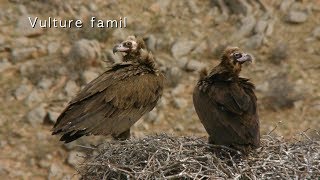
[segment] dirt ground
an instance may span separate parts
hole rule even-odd
[[[0,102],[0,166],[0,175],[6,179],[77,179],[75,168],[79,156],[74,156],[74,152],[86,152],[81,146],[106,141],[106,137],[85,137],[68,145],[63,145],[56,136],[52,136],[50,131],[57,116],[82,86],[102,72],[115,59],[110,53],[114,45],[128,36],[134,34],[145,38],[149,49],[155,54],[159,68],[167,74],[168,83],[161,101],[154,111],[144,117],[135,124],[132,133],[135,137],[164,132],[180,136],[206,136],[206,132],[199,121],[192,104],[192,90],[198,78],[198,70],[205,66],[211,67],[219,64],[219,55],[224,46],[237,46],[255,56],[255,63],[243,67],[242,76],[249,78],[256,86],[262,135],[277,127],[274,132],[289,139],[302,131],[308,131],[312,134],[313,130],[320,130],[320,82],[320,1],[296,0],[277,1],[249,0],[243,6],[232,4],[218,5],[215,0],[172,1],[168,0],[136,1],[115,0],[69,1],[56,0],[50,1],[0,0]],[[59,19],[83,19],[84,28],[31,28],[27,17],[36,17],[43,20],[52,17]],[[89,28],[89,19],[93,16],[104,20],[128,17],[127,28]],[[81,47],[77,49],[77,42]]]

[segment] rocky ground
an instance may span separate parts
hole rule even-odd
[[[87,137],[67,145],[58,142],[58,137],[51,136],[50,130],[58,115],[79,89],[101,73],[109,65],[119,60],[119,56],[114,56],[111,51],[114,44],[133,34],[143,37],[147,43],[148,49],[154,52],[159,67],[166,75],[168,81],[164,96],[158,106],[136,124],[132,132],[136,137],[163,132],[179,135],[188,135],[205,136],[206,134],[195,113],[192,103],[192,91],[198,77],[197,71],[203,67],[216,65],[222,49],[227,45],[238,46],[254,55],[256,59],[255,64],[244,67],[242,75],[249,78],[256,84],[262,133],[268,133],[277,125],[276,133],[292,139],[300,131],[312,132],[320,129],[320,87],[319,83],[320,71],[320,2],[308,0],[270,0],[232,0],[230,4],[218,0],[182,1],[159,0],[147,1],[112,1],[93,0],[89,2],[72,0],[67,2],[62,0],[42,1],[13,0],[9,1],[0,0],[0,102],[0,175],[6,179],[77,179],[75,167],[85,154],[86,148],[81,147],[105,141],[104,137]],[[74,28],[38,28],[32,29],[28,21],[28,16],[46,19],[50,16],[59,19],[83,19],[84,27],[80,29]],[[92,16],[102,19],[119,19],[119,15],[128,18],[127,28],[118,29],[92,28],[85,25]]]

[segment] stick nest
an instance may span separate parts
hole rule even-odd
[[[83,163],[79,170],[82,179],[186,179],[213,179],[217,178],[232,179],[304,179],[316,179],[320,177],[320,137],[319,132],[316,132],[318,140],[309,137],[304,132],[289,142],[282,138],[269,135],[263,136],[261,140],[262,146],[258,149],[245,156],[234,150],[224,146],[212,145],[208,144],[206,139],[195,137],[175,137],[164,134],[150,136],[140,139],[132,139],[120,142],[116,141],[107,142],[96,149],[98,155],[90,157]]]

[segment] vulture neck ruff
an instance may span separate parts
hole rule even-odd
[[[233,65],[222,60],[220,64],[212,69],[209,74],[205,69],[201,72],[200,73],[200,80],[198,81],[198,85],[201,91],[207,91],[207,88],[213,84],[218,83],[236,83],[240,81],[239,79],[240,79],[239,75],[241,68],[241,64],[240,67],[234,66]]]
[[[224,61],[222,61],[219,65],[212,69],[212,70],[209,75],[204,79],[207,79],[208,81],[221,82],[226,82],[237,81],[239,78],[239,74],[241,70],[241,64],[240,67],[231,65],[230,63],[224,63]]]
[[[123,61],[126,62],[132,62],[132,64],[137,64],[135,65],[141,66],[141,65],[146,67],[153,71],[156,71],[155,64],[155,62],[153,56],[150,52],[145,51],[144,49],[140,49],[139,51],[126,54],[123,58]]]

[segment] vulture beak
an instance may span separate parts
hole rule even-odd
[[[113,50],[113,54],[115,54],[117,52],[127,52],[130,48],[123,46],[122,42],[121,44],[119,44],[115,46],[114,46]]]
[[[237,59],[238,62],[243,63],[249,61],[251,64],[253,61],[253,57],[251,55],[244,53],[242,53],[242,57]]]

